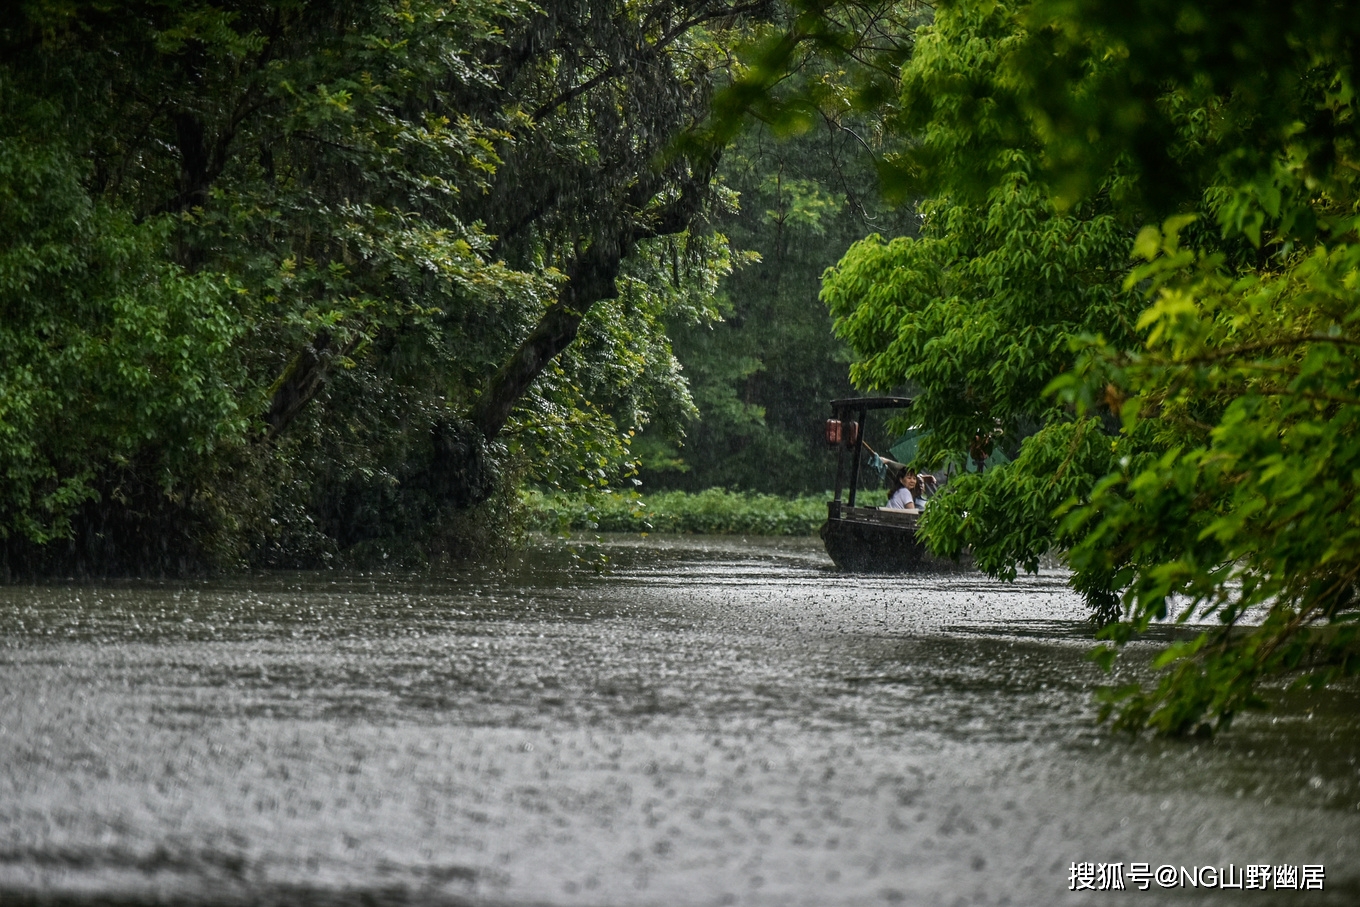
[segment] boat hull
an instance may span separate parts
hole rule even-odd
[[[972,566],[967,560],[960,562],[933,556],[917,538],[916,515],[902,511],[889,511],[870,508],[854,508],[832,502],[828,520],[821,528],[820,533],[829,556],[839,569],[851,572],[894,573],[924,573],[957,572],[968,569]]]

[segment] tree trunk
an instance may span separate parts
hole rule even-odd
[[[274,439],[290,424],[325,384],[330,364],[337,354],[343,355],[345,351],[332,348],[332,336],[326,331],[319,332],[311,343],[296,355],[275,386],[265,420],[268,426],[267,439]]]
[[[681,182],[679,195],[644,220],[641,213],[661,189],[663,178],[655,173],[635,186],[628,203],[634,214],[633,225],[597,235],[585,251],[578,253],[566,269],[568,280],[558,300],[548,307],[536,327],[490,380],[469,418],[490,442],[505,426],[516,401],[524,394],[549,363],[575,340],[582,322],[596,301],[618,297],[615,282],[623,261],[642,239],[680,233],[688,229],[702,208],[719,156],[715,149]]]
[[[568,280],[558,300],[549,306],[535,328],[489,382],[470,418],[488,441],[494,439],[504,427],[515,403],[550,362],[573,342],[585,317],[596,301],[618,296],[615,281],[627,251],[617,242],[604,242],[597,239],[568,269]]]

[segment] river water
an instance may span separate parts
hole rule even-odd
[[[1161,903],[1360,904],[1360,696],[1354,687],[1286,700],[1277,711],[1247,717],[1213,742],[1112,737],[1095,723],[1090,691],[1106,678],[1084,657],[1091,639],[1081,604],[1056,573],[999,585],[979,576],[863,577],[836,574],[814,540],[615,539],[573,544],[542,539],[507,567],[453,575],[280,574],[199,583],[64,585],[0,588],[0,904],[282,904],[580,905],[587,907]],[[1322,891],[1230,890],[1206,887],[1230,865],[1324,866]],[[1132,862],[1185,867],[1200,884],[1140,889],[1129,875]],[[1118,862],[1125,891],[1069,891],[1088,881],[1090,861],[1106,885]]]

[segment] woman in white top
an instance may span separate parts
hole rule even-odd
[[[920,496],[920,479],[912,470],[903,469],[897,477],[897,486],[891,495],[885,509],[891,509],[911,511],[919,511],[919,505],[923,502]]]

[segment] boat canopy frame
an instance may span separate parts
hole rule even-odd
[[[864,443],[864,422],[868,411],[880,409],[905,409],[912,405],[914,399],[907,397],[884,396],[879,397],[844,398],[830,401],[834,420],[843,422],[852,420],[858,423],[858,428],[854,433],[853,445],[847,445],[843,440],[839,445],[833,506],[837,509],[842,500],[842,492],[844,485],[844,473],[845,455],[848,448],[853,447],[849,480],[849,491],[847,507],[855,507]]]

